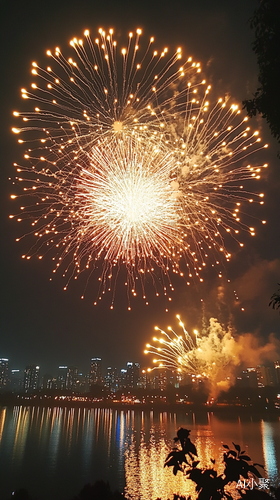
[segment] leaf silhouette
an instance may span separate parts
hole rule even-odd
[[[198,467],[200,460],[194,460],[194,453],[197,457],[196,449],[189,437],[190,431],[186,429],[179,429],[175,442],[180,442],[182,449],[175,448],[167,457],[165,464],[173,467],[173,473],[176,477],[178,471],[181,471],[187,478],[195,483],[195,489],[197,493],[196,500],[233,500],[232,494],[224,489],[230,483],[251,479],[261,478],[262,476],[256,467],[260,467],[265,468],[260,464],[252,462],[250,457],[243,449],[242,453],[240,446],[232,442],[234,449],[230,449],[228,445],[223,444],[224,451],[223,455],[224,467],[224,471],[220,474],[214,469],[215,459],[209,458],[214,467],[209,468],[205,467]],[[242,489],[245,491],[239,491],[242,497],[255,499],[254,493],[256,489],[251,492],[249,483]],[[183,461],[190,467],[182,467]],[[188,454],[192,460],[188,462],[187,456]]]
[[[258,466],[262,468],[263,470],[264,468],[265,467],[261,464],[257,463],[253,463],[253,466]]]
[[[239,445],[234,443],[233,441],[232,443],[237,451],[240,452],[241,450],[240,446]]]
[[[201,462],[199,461],[195,461],[192,463],[192,467],[194,468],[198,466],[197,465]]]
[[[259,478],[262,477],[262,476],[258,470],[252,465],[249,466],[249,471]]]
[[[239,459],[249,461],[252,459],[247,455],[243,455],[239,457],[241,458]]]

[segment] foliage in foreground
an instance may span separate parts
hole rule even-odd
[[[243,101],[244,108],[246,108],[247,112],[250,117],[255,116],[258,112],[265,118],[270,128],[271,133],[277,140],[280,144],[280,121],[279,117],[280,109],[279,89],[280,83],[280,74],[279,70],[280,60],[280,53],[279,49],[280,43],[280,4],[279,0],[261,0],[250,22],[251,29],[255,30],[255,40],[253,44],[253,50],[256,55],[259,68],[259,73],[258,78],[259,86],[251,99]],[[277,156],[280,157],[280,151]]]
[[[273,305],[272,306],[273,309],[280,309],[280,287],[272,296],[270,301],[269,306]],[[278,285],[280,286],[279,282]]]
[[[221,499],[233,500],[233,496],[226,486],[232,486],[238,491],[240,499],[244,498],[257,500],[280,499],[280,488],[275,489],[271,495],[262,489],[259,489],[256,480],[263,477],[257,468],[264,466],[252,462],[250,457],[242,450],[239,445],[233,443],[234,449],[230,449],[227,445],[223,445],[225,449],[223,456],[224,470],[219,476],[214,467],[216,461],[211,458],[212,466],[200,468],[196,448],[189,438],[190,431],[186,429],[180,428],[174,441],[177,446],[170,452],[166,459],[164,466],[173,467],[173,474],[176,475],[179,471],[196,484],[197,500],[223,500]],[[190,495],[187,500],[191,500]]]

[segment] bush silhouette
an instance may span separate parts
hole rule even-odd
[[[197,458],[197,451],[195,446],[189,438],[190,430],[181,428],[177,431],[177,435],[174,439],[176,447],[170,452],[166,458],[164,466],[173,467],[173,474],[176,475],[179,471],[196,484],[197,500],[220,500],[224,499],[231,500],[235,497],[225,487],[235,485],[239,494],[240,499],[244,498],[257,500],[280,499],[280,488],[275,489],[271,488],[271,494],[258,487],[257,479],[263,477],[257,467],[263,468],[263,466],[252,462],[251,458],[242,450],[238,444],[232,443],[235,449],[230,449],[228,445],[224,445],[224,452],[223,456],[224,470],[219,476],[214,467],[215,460],[211,459],[212,466],[202,468],[198,466],[200,462]],[[185,500],[192,500],[190,496]]]
[[[78,496],[72,500],[124,500],[124,496],[118,491],[112,493],[109,483],[101,480],[96,482],[92,485],[86,484],[83,488]]]

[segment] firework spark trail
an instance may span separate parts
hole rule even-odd
[[[246,202],[263,204],[263,193],[250,194],[246,190],[248,180],[259,179],[263,166],[245,164],[246,157],[262,148],[258,132],[251,131],[236,105],[229,105],[221,99],[211,108],[209,101],[210,88],[202,78],[200,64],[189,59],[182,64],[182,52],[180,48],[169,58],[167,47],[158,52],[152,49],[153,37],[143,52],[140,42],[141,29],[129,34],[128,43],[119,56],[112,29],[107,33],[101,29],[94,43],[85,30],[86,41],[74,39],[70,42],[77,59],[64,57],[59,48],[46,52],[56,66],[42,69],[34,61],[31,73],[37,81],[31,84],[31,91],[22,88],[22,98],[35,103],[35,111],[14,112],[14,116],[23,120],[24,127],[13,128],[14,133],[23,135],[17,142],[26,145],[25,164],[16,168],[25,175],[14,178],[24,186],[22,195],[27,197],[26,206],[20,206],[21,213],[17,220],[30,219],[36,241],[25,257],[43,256],[46,248],[56,247],[57,254],[54,272],[61,268],[68,284],[71,277],[76,278],[84,270],[92,271],[99,269],[99,300],[106,291],[112,292],[112,307],[120,265],[126,266],[128,294],[135,296],[139,287],[146,304],[145,276],[149,276],[154,284],[160,274],[164,294],[171,301],[170,293],[173,289],[170,272],[184,276],[188,285],[194,275],[202,281],[201,272],[212,254],[218,266],[217,253],[229,261],[230,255],[223,240],[228,233],[243,247],[238,235],[241,229],[254,236],[256,230],[241,219],[242,205]]]
[[[169,334],[157,327],[155,329],[161,331],[162,337],[153,339],[156,345],[147,344],[144,353],[156,356],[153,360],[154,367],[148,369],[148,373],[156,369],[166,369],[175,370],[179,373],[187,375],[195,375],[197,379],[205,378],[209,387],[211,396],[216,396],[220,391],[229,389],[236,379],[236,370],[243,364],[255,367],[266,360],[275,361],[278,356],[280,345],[279,341],[271,334],[266,344],[261,345],[258,338],[251,334],[235,335],[232,328],[223,326],[214,318],[210,318],[208,326],[200,333],[195,329],[193,335],[188,334],[178,314],[179,324],[183,330],[183,335],[178,335],[171,327],[167,328],[173,335]]]
[[[155,330],[159,331],[164,336],[160,338],[154,337],[152,341],[160,343],[160,347],[156,347],[149,344],[146,345],[147,349],[143,352],[146,354],[153,354],[159,357],[153,359],[153,363],[157,365],[153,368],[158,368],[175,369],[179,372],[195,374],[199,373],[199,368],[195,359],[196,342],[186,330],[178,314],[179,324],[183,330],[183,336],[178,334],[170,327],[167,329],[173,334],[173,338],[163,330],[155,326]]]
[[[170,327],[167,329],[174,335],[172,336],[156,326],[155,330],[159,331],[165,337],[158,338],[154,336],[153,341],[159,343],[161,347],[156,347],[149,344],[146,345],[147,349],[145,350],[145,354],[153,354],[158,357],[153,359],[153,361],[156,366],[153,368],[161,368],[174,369],[187,373],[198,373],[198,366],[196,366],[194,354],[196,349],[196,339],[193,339],[191,335],[187,332],[178,314],[179,324],[183,330],[183,335],[179,335]]]
[[[225,328],[214,318],[210,318],[208,327],[200,334],[196,329],[191,336],[187,331],[178,314],[179,324],[183,330],[183,336],[178,334],[170,327],[167,329],[173,333],[173,337],[157,327],[155,329],[160,331],[167,339],[154,337],[153,340],[164,346],[164,349],[147,344],[145,354],[157,354],[157,358],[153,359],[154,369],[165,368],[169,368],[185,374],[208,378],[213,385],[227,383],[227,375],[231,372],[230,367],[237,366],[241,362],[237,347],[238,343],[233,335],[231,327]]]

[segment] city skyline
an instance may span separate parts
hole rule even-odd
[[[39,390],[55,390],[62,394],[66,392],[87,393],[94,387],[103,387],[106,391],[113,393],[121,389],[145,389],[150,388],[166,390],[168,385],[176,387],[184,387],[203,381],[207,382],[208,377],[195,374],[190,371],[183,373],[177,370],[164,367],[151,370],[137,362],[127,361],[124,367],[120,368],[108,366],[98,357],[89,359],[88,368],[82,372],[77,366],[61,365],[57,366],[55,372],[51,373],[44,371],[37,365],[26,365],[24,369],[14,369],[9,366],[9,359],[0,357],[0,392],[33,392]],[[280,362],[276,360],[269,363],[246,367],[238,366],[229,386],[225,390],[226,395],[233,386],[247,388],[259,388],[280,386]],[[209,395],[214,390],[209,386]],[[223,391],[219,389],[216,396]]]

